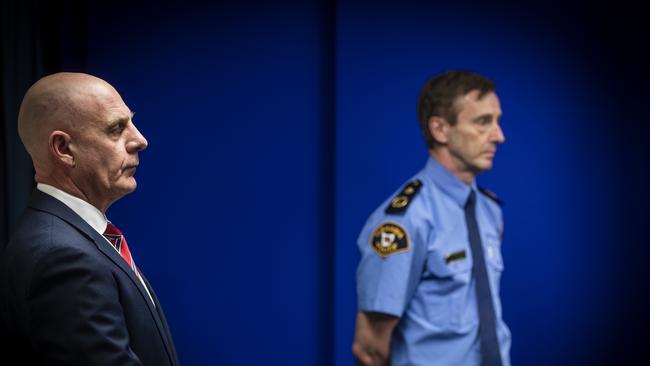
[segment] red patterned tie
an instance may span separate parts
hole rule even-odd
[[[118,228],[111,223],[109,221],[107,227],[103,235],[108,239],[108,240],[115,248],[126,262],[139,278],[140,278],[139,272],[132,257],[126,240],[124,236]]]

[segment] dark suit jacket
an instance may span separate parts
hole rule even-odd
[[[7,365],[105,365],[115,366],[146,365],[155,366],[178,365],[178,359],[165,317],[151,286],[147,285],[155,302],[154,306],[138,278],[112,246],[73,211],[53,197],[36,190],[32,194],[29,206],[5,249],[0,254],[0,361],[14,360]]]

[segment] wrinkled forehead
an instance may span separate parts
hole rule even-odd
[[[454,107],[457,113],[457,115],[464,114],[472,115],[487,114],[501,115],[502,113],[499,99],[494,91],[490,91],[481,95],[480,90],[473,90],[466,94],[458,97],[457,97],[454,103]]]
[[[96,122],[108,123],[124,119],[131,119],[132,113],[119,94],[113,87],[106,83],[97,83],[92,85],[85,90],[81,92],[80,99],[80,106],[87,114],[91,115]]]

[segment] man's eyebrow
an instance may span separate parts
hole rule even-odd
[[[135,113],[135,112],[131,111],[129,117],[125,117],[119,118],[114,120],[109,123],[108,128],[112,128],[113,127],[120,124],[125,124],[127,123],[134,117]]]
[[[492,114],[488,113],[484,114],[482,114],[473,118],[473,121],[477,121],[476,122],[487,119],[491,119],[492,118]]]
[[[474,123],[485,119],[491,119],[494,115],[490,113],[486,113],[473,118]],[[496,120],[499,121],[502,119],[503,114],[500,114],[496,115]]]

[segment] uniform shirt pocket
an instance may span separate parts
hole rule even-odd
[[[504,267],[503,261],[501,253],[501,244],[499,239],[497,235],[489,234],[486,237],[486,245],[484,246],[486,251],[485,255],[489,264],[496,270],[500,272],[503,271]]]
[[[427,265],[428,269],[435,277],[442,278],[452,278],[464,282],[464,274],[472,269],[472,261],[471,254],[468,248],[459,247],[459,248],[444,251],[440,250],[435,250],[430,252],[427,259]]]
[[[502,272],[504,269],[504,264],[501,252],[501,243],[498,236],[488,234],[486,237],[485,253],[486,261],[488,264],[487,268],[488,270],[494,297],[498,298],[500,291],[500,283]]]
[[[444,332],[456,333],[463,332],[469,329],[473,321],[472,314],[476,312],[475,307],[471,306],[474,295],[471,290],[470,284],[472,276],[472,257],[468,247],[459,247],[444,251],[436,250],[430,252],[427,258],[427,270],[423,284],[425,306],[428,319],[433,326]]]

